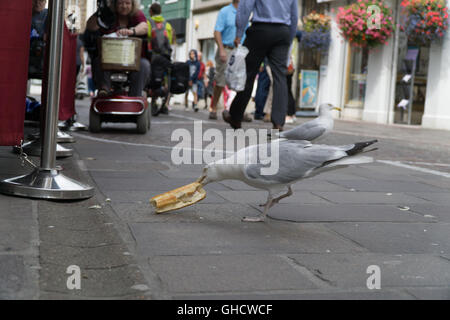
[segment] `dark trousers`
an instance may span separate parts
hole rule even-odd
[[[287,87],[288,105],[287,114],[288,116],[292,116],[295,114],[296,110],[295,104],[295,100],[292,93],[292,84],[293,74],[288,74],[287,77]]]
[[[263,118],[264,114],[264,108],[268,95],[271,83],[271,82],[266,70],[264,69],[263,71],[259,73],[257,84],[257,88],[255,98],[255,116]]]
[[[252,93],[255,78],[265,57],[267,57],[273,74],[273,103],[271,116],[272,124],[282,126],[284,125],[288,104],[286,76],[286,68],[288,54],[290,43],[290,30],[287,25],[264,23],[255,23],[247,30],[244,45],[249,49],[249,53],[246,58],[246,67],[247,77],[244,91],[238,93],[233,101],[230,110],[230,114],[233,120],[238,121],[242,121],[243,115]]]

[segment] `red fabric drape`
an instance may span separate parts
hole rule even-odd
[[[60,91],[59,120],[64,121],[72,117],[75,113],[75,98],[76,76],[76,46],[77,35],[70,33],[65,24],[64,29],[63,47]],[[48,79],[48,72],[47,63],[49,58],[47,49],[46,56],[46,62],[44,66],[44,77],[42,89],[42,106],[46,106]]]
[[[32,0],[23,0],[18,3],[18,1],[0,0],[0,106],[0,145],[7,146],[14,145],[18,145],[23,138],[28,69],[28,63],[30,40],[32,5]]]

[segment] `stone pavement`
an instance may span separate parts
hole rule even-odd
[[[115,128],[98,135],[76,133],[75,157],[58,160],[67,175],[96,186],[96,197],[84,201],[62,202],[33,200],[0,195],[0,298],[13,299],[75,299],[79,298],[152,299],[450,299],[450,179],[444,176],[379,162],[346,168],[322,174],[294,185],[294,196],[284,199],[270,210],[270,219],[265,223],[241,223],[242,216],[260,214],[258,204],[264,202],[265,194],[237,181],[224,181],[206,186],[207,198],[199,203],[172,213],[155,215],[147,199],[153,196],[194,181],[200,174],[202,166],[194,165],[174,166],[171,161],[170,132],[175,128],[189,125],[192,118],[206,119],[206,113],[193,114],[175,110],[171,115],[154,118],[151,132],[144,137]],[[337,134],[327,138],[326,143],[347,143],[373,137],[386,136],[379,143],[380,150],[373,154],[377,159],[416,162],[417,168],[428,168],[430,164],[420,165],[428,156],[445,160],[450,140],[436,138],[436,134],[446,138],[446,132],[339,121],[336,125]],[[7,178],[30,170],[21,166],[8,147],[0,149],[0,178]],[[68,290],[66,268],[70,265],[81,266],[81,290]],[[370,274],[365,272],[370,265],[380,266],[381,274],[381,289],[369,290],[366,284]],[[432,147],[420,156],[412,152],[419,142]],[[385,140],[395,135],[398,144]],[[79,108],[81,118],[86,110]],[[98,204],[100,209],[88,209]],[[408,133],[415,129],[414,138]]]

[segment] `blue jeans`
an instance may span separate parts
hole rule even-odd
[[[197,83],[198,89],[197,94],[198,92],[198,99],[201,100],[199,99],[204,99],[205,92],[205,88],[204,81],[202,80],[198,80]]]

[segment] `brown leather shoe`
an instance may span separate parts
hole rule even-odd
[[[236,121],[232,119],[230,114],[229,111],[225,110],[222,113],[223,120],[229,124],[234,129],[240,129],[241,127],[241,122]]]

